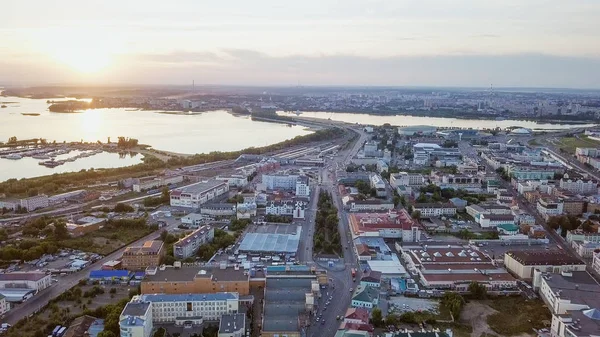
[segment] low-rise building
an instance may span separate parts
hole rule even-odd
[[[387,213],[353,213],[349,214],[350,228],[354,237],[365,236],[400,239],[404,242],[415,242],[420,240],[420,227],[411,217],[405,209],[395,211],[391,211]]]
[[[232,216],[236,215],[236,205],[229,203],[208,203],[200,206],[200,213],[212,216]]]
[[[353,212],[376,211],[386,211],[394,209],[394,205],[393,202],[379,199],[370,199],[366,200],[353,200],[348,202],[349,206],[349,211]]]
[[[140,192],[174,184],[177,184],[183,182],[183,175],[174,175],[176,176],[153,177],[139,178],[132,186],[132,190],[139,193]]]
[[[507,214],[482,214],[479,219],[479,223],[482,228],[490,228],[504,226],[512,226],[516,227],[515,216]]]
[[[208,202],[228,192],[229,190],[229,185],[225,182],[214,180],[206,182],[202,182],[191,185],[178,190],[171,191],[170,196],[170,205],[173,206],[191,208],[197,209],[203,204]]]
[[[87,216],[78,220],[74,223],[67,223],[66,226],[68,231],[71,236],[76,237],[84,235],[95,231],[102,228],[107,219],[98,218]]]
[[[562,200],[554,199],[546,197],[547,198],[542,198],[538,199],[536,206],[537,210],[546,220],[550,217],[559,215],[563,214],[563,208],[564,204],[563,204]]]
[[[584,271],[587,265],[579,259],[563,251],[558,251],[550,250],[548,251],[509,251],[504,254],[504,265],[513,274],[522,279],[529,280],[533,279],[535,269],[545,272],[550,272],[555,273],[577,271]]]
[[[127,303],[121,314],[119,319],[120,335],[122,337],[150,337],[153,327],[152,303],[148,302],[142,302],[138,300],[134,301]]]
[[[584,241],[596,243],[600,243],[600,233],[598,232],[585,232],[581,230],[577,229],[579,230],[574,230],[568,231],[566,236],[566,240],[568,243],[572,243],[574,241]]]
[[[295,199],[283,200],[274,200],[268,201],[265,210],[265,214],[272,215],[286,216],[290,216],[295,219],[305,219],[305,211],[308,204],[308,200],[301,198],[293,198]]]
[[[401,247],[397,245],[409,272],[419,276],[421,286],[426,289],[446,289],[464,293],[468,292],[469,285],[473,282],[477,282],[487,288],[488,292],[508,292],[517,290],[517,283],[515,278],[504,269],[497,266],[484,254],[479,250],[467,248],[460,245],[427,245],[426,247],[405,245]]]
[[[468,203],[466,200],[455,197],[455,198],[448,199],[452,205],[455,206],[457,211],[460,212],[465,211],[465,209],[468,204]]]
[[[13,272],[11,273],[0,273],[0,288],[21,288],[32,289],[38,292],[47,288],[51,286],[51,275],[39,272]]]
[[[231,314],[225,314],[220,317],[218,337],[246,337],[246,315],[242,313],[233,313]]]
[[[379,289],[374,287],[359,285],[355,290],[351,300],[351,306],[357,308],[365,308],[370,310],[377,306],[379,302]]]
[[[585,259],[588,259],[593,258],[593,255],[595,251],[600,250],[600,243],[585,241],[572,241],[571,244],[572,247],[579,256]]]
[[[165,253],[164,242],[157,240],[143,242],[145,243],[140,246],[129,246],[124,251],[121,259],[123,268],[127,270],[143,270],[149,267],[154,267],[159,266]]]
[[[413,211],[418,211],[422,217],[433,217],[448,216],[452,216],[456,215],[457,208],[450,203],[443,203],[417,203],[413,205]]]
[[[214,227],[208,226],[204,226],[197,229],[183,238],[179,240],[173,244],[173,252],[175,257],[179,259],[185,259],[194,256],[202,245],[210,243],[214,238]]]

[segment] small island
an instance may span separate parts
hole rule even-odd
[[[21,113],[22,115],[27,116],[40,116],[40,113]]]

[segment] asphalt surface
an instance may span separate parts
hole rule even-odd
[[[118,250],[110,254],[78,272],[63,276],[57,276],[58,282],[53,284],[48,288],[41,291],[37,294],[27,301],[10,310],[0,321],[6,323],[13,325],[18,321],[23,318],[33,314],[45,306],[52,299],[58,296],[77,284],[81,280],[88,277],[90,271],[99,269],[103,263],[120,258],[126,247],[123,247]],[[143,242],[157,238],[164,229],[170,230],[176,228],[176,223],[168,227],[162,228],[132,243],[131,245],[142,244]]]
[[[347,215],[343,208],[337,186],[336,170],[338,164],[343,166],[360,148],[366,139],[366,134],[355,130],[360,133],[361,137],[350,150],[341,151],[330,161],[326,165],[321,171],[321,185],[318,190],[329,192],[335,205],[338,209],[338,216],[340,220],[338,229],[340,233],[341,242],[344,253],[343,262],[346,267],[342,270],[336,269],[328,270],[328,276],[330,279],[330,285],[326,290],[333,297],[327,306],[325,303],[329,298],[324,295],[316,313],[318,317],[322,315],[322,319],[317,323],[313,318],[313,322],[307,333],[307,337],[327,337],[334,336],[341,322],[335,319],[337,315],[343,316],[350,305],[352,293],[350,290],[356,287],[357,282],[353,282],[351,275],[350,269],[354,268],[358,270],[358,263],[351,245]],[[313,220],[309,222],[314,228],[314,216],[316,213],[316,199],[319,193],[314,193],[312,198],[315,198],[314,207],[310,209],[310,215]],[[312,253],[312,236],[309,244]],[[360,280],[360,275],[357,274],[356,280]]]

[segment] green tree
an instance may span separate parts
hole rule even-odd
[[[487,288],[483,285],[475,281],[474,281],[469,284],[468,290],[473,298],[478,299],[485,299],[487,296]]]
[[[411,217],[416,220],[420,220],[421,216],[421,212],[417,210],[412,212]]]
[[[446,292],[443,296],[440,302],[440,306],[445,309],[449,311],[455,321],[459,319],[461,311],[465,303],[464,298],[459,294],[455,292]]]
[[[135,210],[132,206],[122,203],[117,203],[113,210],[115,212],[119,213],[123,213],[134,212]]]
[[[379,308],[375,308],[372,310],[371,317],[371,322],[375,327],[379,327],[383,326],[383,319],[381,310]]]

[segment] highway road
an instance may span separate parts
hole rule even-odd
[[[13,325],[21,319],[35,313],[47,304],[52,299],[58,296],[75,285],[81,280],[88,277],[90,271],[99,269],[104,262],[120,258],[126,247],[123,247],[118,250],[110,254],[78,272],[63,276],[57,276],[59,282],[51,284],[52,286],[41,291],[27,301],[10,310],[1,320],[2,323],[8,323]],[[156,239],[164,229],[171,230],[177,227],[175,223],[169,227],[164,227],[132,243],[131,245],[139,245],[148,240]]]
[[[338,216],[340,220],[338,224],[342,247],[344,253],[343,262],[346,268],[342,270],[328,270],[328,277],[332,280],[331,285],[327,290],[332,299],[327,306],[327,309],[323,310],[324,306],[321,306],[317,312],[317,315],[322,315],[322,319],[319,323],[313,321],[313,325],[309,329],[307,335],[309,337],[334,336],[341,322],[335,319],[339,315],[344,315],[351,302],[352,291],[349,291],[357,286],[358,282],[353,282],[349,268],[356,268],[358,273],[358,260],[354,254],[348,222],[347,215],[343,208],[337,185],[336,168],[340,165],[344,167],[351,157],[356,154],[366,139],[367,135],[361,131],[354,130],[354,132],[358,132],[361,136],[351,149],[339,152],[321,171],[321,184],[318,190],[327,192],[331,194],[333,201],[338,210]],[[314,214],[316,211],[316,206],[310,213],[314,220]],[[357,273],[356,280],[360,280],[360,275]],[[312,237],[309,245],[312,245]],[[327,301],[328,297],[322,300]],[[314,227],[314,221],[311,222]],[[314,196],[316,199],[317,192]]]

